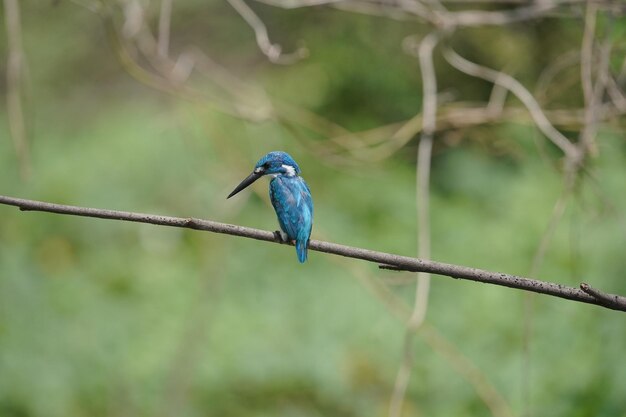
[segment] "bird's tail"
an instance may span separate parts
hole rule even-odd
[[[308,240],[309,239],[305,240],[297,239],[296,242],[296,250],[299,262],[303,263],[307,260]]]

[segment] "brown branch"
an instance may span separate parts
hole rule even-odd
[[[603,301],[579,289],[555,283],[497,272],[492,272],[475,268],[403,256],[316,240],[311,240],[309,246],[312,251],[327,253],[396,267],[398,269],[413,272],[428,272],[433,274],[491,284],[533,292],[584,303],[597,305],[614,310],[626,311],[626,297],[618,295],[610,295],[610,302]],[[144,223],[174,227],[186,228],[249,238],[268,242],[279,243],[273,232],[201,219],[175,217],[102,209],[57,204],[0,195],[0,204],[15,206],[22,211],[36,211],[79,216]]]

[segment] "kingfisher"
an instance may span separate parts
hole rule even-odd
[[[269,196],[277,216],[282,231],[275,231],[275,236],[284,242],[295,242],[297,256],[300,263],[304,263],[307,259],[307,252],[313,221],[313,203],[309,187],[300,175],[301,171],[298,165],[290,155],[281,151],[273,151],[262,157],[256,164],[252,173],[239,184],[226,198],[230,198],[253,183],[264,175],[272,176],[269,186]]]

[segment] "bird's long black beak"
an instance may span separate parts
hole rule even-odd
[[[263,176],[263,173],[259,172],[252,172],[249,176],[242,181],[228,196],[227,199],[233,196],[250,185]]]

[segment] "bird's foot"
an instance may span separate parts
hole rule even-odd
[[[285,232],[278,230],[273,232],[276,239],[280,241],[282,243],[288,243],[290,242],[289,238]]]

